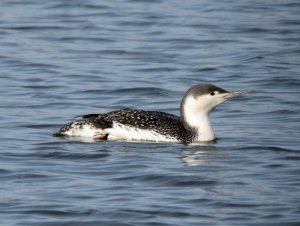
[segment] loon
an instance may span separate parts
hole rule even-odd
[[[230,92],[211,84],[196,84],[188,89],[183,98],[180,107],[180,117],[172,114],[156,111],[147,111],[136,109],[123,109],[100,114],[88,114],[63,126],[55,135],[62,136],[88,138],[95,140],[115,140],[169,142],[174,142],[187,144],[214,141],[216,137],[209,119],[209,113],[217,106],[228,99],[246,94],[249,91],[234,92]]]

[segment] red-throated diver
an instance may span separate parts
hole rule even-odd
[[[124,109],[101,114],[91,114],[85,115],[78,119],[63,126],[55,135],[62,136],[80,137],[91,138],[98,140],[138,140],[162,142],[171,142],[192,143],[213,141],[216,138],[209,119],[209,113],[217,106],[226,100],[235,97],[245,94],[248,91],[236,92],[229,92],[223,89],[210,84],[197,84],[188,89],[182,100],[180,108],[180,117],[171,114],[155,111],[148,111],[133,109]]]

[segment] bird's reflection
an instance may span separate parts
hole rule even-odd
[[[206,152],[208,151],[197,151],[193,153],[183,153],[180,157],[180,158],[186,165],[191,166],[196,166],[209,164],[212,161],[210,160],[201,159],[201,155],[202,156],[208,153]]]
[[[198,146],[195,150],[195,146],[188,145],[190,146],[188,147],[193,149],[194,150],[190,150],[186,148],[183,150],[179,158],[187,165],[190,166],[195,166],[211,164],[212,162],[211,158],[209,156],[219,150],[217,147],[213,146],[208,146],[208,144],[204,145],[203,144],[201,148]]]

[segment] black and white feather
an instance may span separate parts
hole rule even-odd
[[[80,137],[84,137],[103,140],[109,139],[118,140],[139,140],[163,142],[177,142],[188,143],[206,141],[216,139],[208,118],[209,112],[219,104],[230,97],[237,96],[244,94],[243,92],[230,93],[216,86],[208,84],[198,84],[190,88],[186,93],[183,98],[180,109],[181,117],[163,112],[155,111],[147,111],[135,109],[124,109],[101,114],[93,114],[85,115],[78,119],[65,125],[58,131],[57,135],[63,136]]]

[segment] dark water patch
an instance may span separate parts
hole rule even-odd
[[[99,37],[85,37],[87,36],[81,37],[68,36],[66,37],[62,37],[57,39],[58,41],[73,42],[81,41],[92,42],[114,42],[114,39],[105,38]]]
[[[102,3],[99,4],[99,2],[80,2],[82,3],[74,2],[70,2],[72,3],[66,2],[59,3],[55,2],[49,2],[49,4],[44,7],[47,9],[55,9],[70,8],[78,9],[79,8],[83,10],[81,11],[92,10],[107,10],[111,8],[108,4],[106,5]]]
[[[153,216],[162,215],[168,217],[189,217],[191,214],[187,212],[184,212],[176,210],[176,208],[170,208],[170,210],[141,210],[137,209],[131,210],[124,209],[123,211],[127,213],[140,214],[149,215]]]
[[[71,103],[67,103],[55,102],[46,104],[42,103],[40,104],[36,104],[26,105],[23,101],[22,105],[21,103],[17,103],[13,105],[15,106],[10,106],[7,108],[12,109],[21,109],[25,110],[29,108],[30,108],[32,112],[33,110],[38,109],[44,109],[48,106],[59,107],[63,105],[65,107],[69,105],[69,106],[73,106],[75,104]],[[33,97],[39,99],[40,97],[40,99],[52,97],[45,93],[43,94],[37,94]],[[32,122],[35,123],[37,122]]]
[[[289,68],[289,66],[285,65],[281,65],[276,64],[272,65],[267,65],[265,66],[272,69],[281,70],[288,70]]]
[[[54,147],[58,146],[62,144],[65,144],[63,140],[55,139],[55,141],[51,140],[53,141],[50,140],[46,142],[39,142],[35,143],[36,148],[40,148],[42,149],[50,146]],[[75,141],[71,141],[71,143],[75,145],[78,144],[79,146],[85,144],[79,141],[73,140]],[[49,134],[49,136],[53,138],[53,134]]]
[[[4,27],[0,27],[0,29],[10,30],[21,31],[29,32],[34,31],[52,30],[68,30],[72,29],[66,26],[62,26],[50,25],[42,24],[44,25],[36,25],[32,26],[26,25]]]
[[[107,50],[102,50],[101,52],[104,56],[105,54],[112,55],[133,55],[135,56],[140,55],[144,55],[143,53],[136,51],[121,50],[119,49],[111,49]]]
[[[272,117],[276,118],[281,117],[286,117],[291,116],[296,114],[296,111],[283,109],[281,110],[276,110],[268,111],[261,114],[269,116],[269,118],[274,118]]]
[[[268,33],[272,30],[269,29],[257,27],[252,27],[244,28],[240,27],[242,28],[238,28],[239,31],[243,33]]]
[[[126,2],[127,2],[131,3],[129,2],[136,3],[141,3],[139,2],[145,3],[149,5],[161,3],[163,3],[163,1],[161,0],[155,0],[151,1],[143,0],[126,0]]]
[[[292,155],[277,158],[277,160],[281,160],[294,161],[299,161],[300,159],[300,154],[300,150],[296,152],[299,154],[299,155],[295,155],[291,156]]]
[[[194,71],[199,72],[209,72],[219,70],[217,68],[211,67],[205,67],[201,68],[195,68]]]
[[[91,90],[86,90],[80,91],[80,93],[89,94],[95,95],[93,94],[99,95],[99,97],[103,96],[104,95],[111,95],[111,90],[103,89],[95,89]],[[73,92],[71,93],[78,93],[75,91]]]
[[[110,59],[134,59],[140,61],[148,61],[148,63],[153,62],[158,62],[158,55],[160,56],[160,60],[166,63],[168,63],[168,59],[172,59],[176,57],[177,55],[169,53],[160,53],[156,51],[152,51],[150,54],[148,50],[141,50],[137,51],[129,50],[109,49],[110,50],[105,50],[99,51],[99,53],[103,58]]]
[[[64,152],[60,152],[42,153],[37,153],[33,156],[36,157],[42,158],[57,159],[78,160],[98,160],[104,158],[106,158],[110,156],[109,152],[102,150],[96,153],[74,153]]]
[[[30,125],[23,125],[19,127],[21,127],[33,129],[39,129],[37,130],[41,129],[56,128],[62,125],[58,124],[54,125],[56,124],[32,124]]]
[[[116,226],[114,225],[123,226],[133,226],[137,224],[131,223],[122,222],[115,220],[83,220],[75,221],[65,220],[63,221],[54,222],[52,221],[41,221],[42,225],[49,226],[56,226],[59,224],[61,224],[65,226],[82,226],[83,224],[87,226],[100,226],[98,225],[105,226]],[[30,221],[25,221],[24,224],[29,226],[30,225],[35,225],[37,226],[41,224],[39,223],[38,223]],[[164,226],[164,224],[161,225]]]
[[[300,25],[300,21],[299,20],[289,19],[281,19],[280,22],[281,24],[288,25]]]
[[[269,164],[263,167],[273,169],[285,167],[287,166],[284,164]]]
[[[40,90],[50,89],[65,88],[64,86],[54,85],[25,85],[27,86],[22,86],[22,88],[35,89],[42,89]]]
[[[76,2],[59,2],[53,1],[55,2],[50,2],[45,5],[44,8],[49,9],[65,9],[63,8],[72,9],[82,9],[82,11],[90,10],[97,9],[95,10],[100,10],[105,9],[105,10],[110,8],[109,5],[104,5],[103,3],[99,4],[99,2],[80,2],[82,3]]]
[[[0,169],[0,176],[1,178],[4,174],[4,176],[10,174],[14,172],[9,170],[4,169]]]
[[[19,183],[28,182],[28,181],[36,183],[41,182],[41,183],[48,180],[51,176],[43,174],[33,173],[29,173],[17,172],[13,174],[5,177],[7,178],[5,179],[9,179],[15,183]]]
[[[171,91],[167,91],[169,90],[153,87],[140,87],[136,88],[126,88],[113,90],[109,92],[110,94],[127,95],[133,95],[150,96],[168,96],[170,92]]]
[[[224,202],[216,202],[218,203],[214,203],[213,205],[219,208],[248,208],[259,207],[260,205],[248,203],[240,203]]]
[[[100,10],[98,9],[103,10],[101,9],[107,10],[111,8],[110,6],[102,4],[97,3],[93,4],[91,4],[87,2],[88,3],[82,3],[80,6],[80,7],[88,9],[95,9]]]
[[[81,211],[72,210],[68,211],[66,210],[62,210],[38,209],[34,209],[34,207],[33,205],[32,210],[22,210],[4,211],[4,213],[9,214],[23,214],[47,216],[51,216],[57,218],[67,217],[74,216],[78,217],[83,216],[89,215],[93,213],[93,210]]]
[[[299,150],[285,148],[274,146],[251,146],[247,147],[243,147],[242,149],[246,151],[248,150],[265,151],[277,152],[280,153],[280,152],[287,153],[300,153]]]
[[[285,76],[278,76],[274,77],[270,80],[265,80],[265,85],[269,87],[273,86],[288,87],[299,87],[300,85],[300,80],[295,78],[288,78]]]
[[[130,182],[145,183],[149,183],[153,184],[153,183],[160,186],[170,186],[183,187],[187,186],[189,187],[194,186],[198,187],[199,186],[211,186],[216,184],[217,182],[216,181],[205,178],[194,176],[189,176],[191,177],[185,176],[179,176],[181,175],[176,176],[172,175],[154,174],[144,174],[146,175],[129,176],[113,178],[115,179],[113,180]]]
[[[56,69],[61,67],[57,65],[55,65],[55,66],[51,64],[41,63],[35,63],[27,62],[21,66],[24,66],[22,67],[34,68],[53,69],[54,66]]]
[[[202,39],[184,38],[173,38],[171,39],[161,39],[160,42],[174,44],[172,45],[181,43],[186,44],[188,43],[189,45],[193,44],[206,45],[214,44],[219,43],[217,44],[224,43],[222,44],[230,43],[234,43],[235,41],[236,40],[222,39]]]
[[[79,74],[80,73],[65,74],[64,77],[71,81],[74,80],[76,80],[72,82],[78,81],[78,83],[83,84],[80,82],[80,78],[84,77],[86,81],[95,82],[99,83],[100,86],[101,82],[106,82],[108,81],[105,75],[110,74],[111,76],[111,73],[103,72],[100,70],[95,70],[87,69],[86,71],[91,73],[87,73]]]
[[[152,26],[156,24],[156,22],[154,21],[123,21],[118,24],[118,25],[122,26],[126,26],[126,27],[128,26],[137,27]]]
[[[261,55],[257,55],[255,56],[247,57],[249,56],[241,58],[239,61],[242,62],[247,62],[260,61],[264,59],[265,57]]]
[[[168,72],[173,72],[178,70],[179,69],[168,67],[149,67],[145,68],[140,68],[134,69],[135,71],[142,72],[165,72],[163,73]]]
[[[16,103],[12,106],[6,107],[9,109],[21,109],[25,110],[29,108],[30,108],[30,111],[32,111],[36,109],[45,109],[48,107],[52,107],[58,109],[64,108],[65,110],[66,106],[71,106],[72,108],[75,104],[72,102],[64,101],[62,102],[55,102],[39,104],[27,105],[23,103]],[[41,98],[39,99],[58,97],[54,95],[42,94],[38,94],[34,96],[36,97],[34,98]],[[35,120],[32,124],[33,128],[36,122]],[[24,127],[30,127],[30,125],[24,125]],[[9,114],[12,115],[14,114]],[[34,114],[37,115],[39,114]]]

